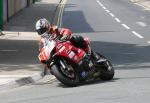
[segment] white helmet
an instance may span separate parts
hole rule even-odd
[[[45,33],[48,33],[50,26],[50,25],[49,21],[44,18],[41,18],[43,19],[39,19],[36,23],[36,26],[35,27],[38,34],[41,35]]]

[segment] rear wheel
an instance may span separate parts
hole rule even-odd
[[[97,57],[98,55],[100,59],[104,59],[107,61],[103,62],[103,65],[101,67],[101,73],[100,78],[103,80],[109,80],[113,79],[115,71],[114,73],[114,69],[110,61],[106,59],[107,58],[102,55],[98,53],[96,53]]]
[[[64,85],[73,87],[78,85],[79,83],[79,76],[78,76],[76,71],[71,64],[72,63],[67,63],[69,62],[64,59],[58,59],[56,63],[57,64],[52,67],[52,71],[55,76],[58,80],[64,84]]]

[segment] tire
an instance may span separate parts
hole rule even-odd
[[[98,53],[95,54],[99,55],[100,58],[106,59],[106,62],[104,64],[103,68],[101,70],[100,79],[103,80],[112,80],[114,76],[115,72],[113,67],[110,61],[105,58],[107,57],[105,57],[102,55]]]
[[[70,77],[65,75],[63,72],[62,68],[63,68],[60,63],[61,60],[64,64],[64,60],[62,59],[60,59],[56,62],[58,63],[51,68],[51,69],[53,73],[53,74],[59,81],[65,85],[70,87],[74,87],[78,85],[79,85],[79,77],[76,72],[74,69],[74,78],[70,78]]]

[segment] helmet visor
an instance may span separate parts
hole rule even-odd
[[[46,32],[47,29],[46,28],[42,28],[37,30],[36,30],[39,35],[41,35]]]

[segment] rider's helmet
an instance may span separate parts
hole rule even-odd
[[[36,26],[35,27],[38,34],[38,35],[43,36],[46,34],[48,34],[50,28],[50,24],[49,21],[44,18],[41,19],[40,19],[36,22]]]

